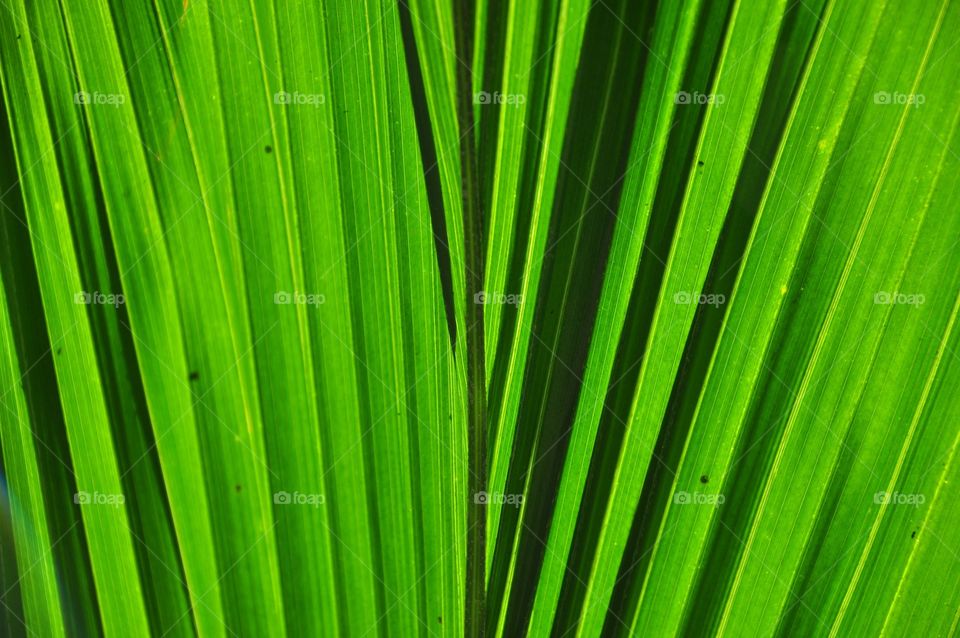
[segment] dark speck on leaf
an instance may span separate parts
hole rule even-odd
[[[437,622],[440,624],[442,624],[442,617],[437,616]]]
[[[196,371],[191,371],[189,375],[189,379],[192,381],[198,380],[199,378],[199,373]]]
[[[700,166],[700,167],[704,166],[704,162],[702,161],[698,161],[698,166]]]
[[[57,348],[56,353],[58,355],[62,353],[62,348]]]
[[[242,487],[240,484],[236,484],[238,485],[235,485],[235,491],[239,493],[242,489]]]
[[[915,538],[917,533],[916,530],[914,530],[911,535],[911,538]]]
[[[272,153],[272,149],[273,150],[271,146],[267,145],[264,150],[265,150],[266,153]]]
[[[709,477],[706,475],[702,475],[700,478],[700,482],[703,484],[707,484],[709,480]]]

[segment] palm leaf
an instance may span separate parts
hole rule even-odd
[[[951,486],[957,481],[960,261],[956,256],[960,47],[954,46],[960,9],[949,0],[904,6],[862,0],[677,2],[424,0],[3,1],[0,5],[0,53],[6,158],[0,165],[0,456],[6,488],[2,612],[10,636],[311,636],[954,635],[960,615],[960,538]]]

